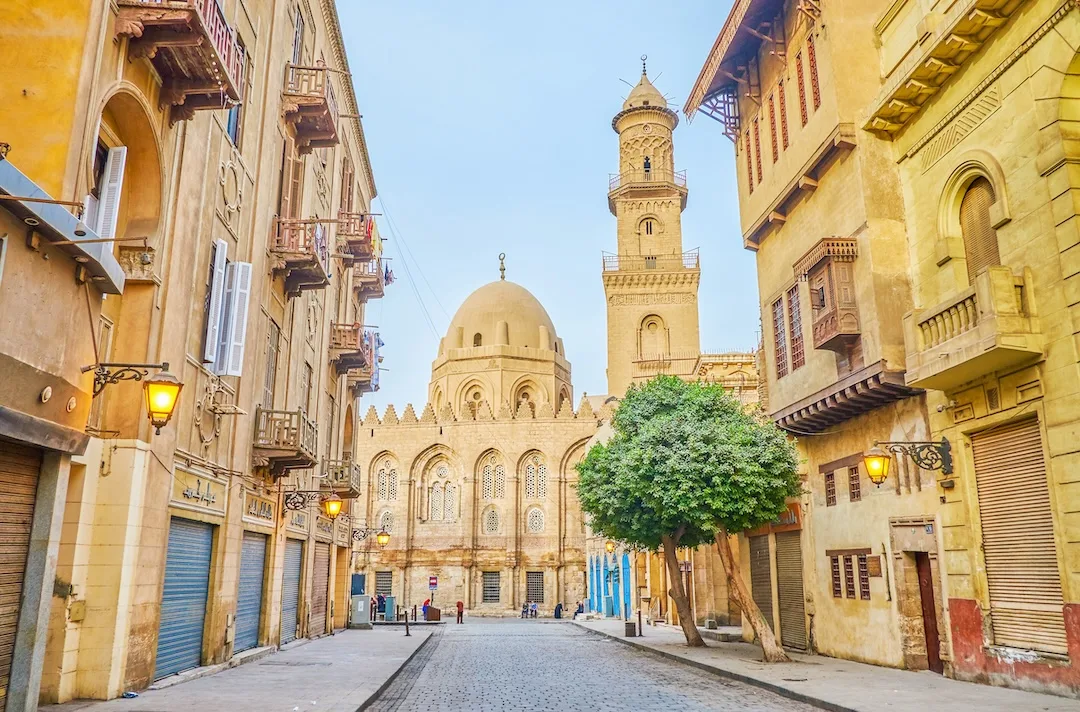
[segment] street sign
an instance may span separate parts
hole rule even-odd
[[[679,568],[680,572],[688,572],[692,571],[692,561],[679,561]]]
[[[437,590],[438,586],[438,576],[429,576],[429,590]]]

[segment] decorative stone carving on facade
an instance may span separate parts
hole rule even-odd
[[[227,213],[236,213],[240,211],[243,201],[243,178],[241,169],[231,160],[221,161],[218,178],[221,191],[222,202]]]
[[[151,246],[120,246],[118,260],[124,272],[126,282],[160,283],[159,279],[154,272],[154,260],[156,252]]]
[[[563,401],[557,416],[557,418],[567,420],[576,418],[569,398],[563,399]]]
[[[513,419],[513,414],[509,402],[504,400],[501,405],[499,411],[497,415],[497,419],[502,420],[509,420]]]
[[[402,416],[401,415],[400,423],[404,425],[414,425],[419,423],[412,404],[408,403]]]
[[[445,403],[439,410],[438,419],[438,423],[450,423],[455,422],[455,416],[452,408],[449,403]]]
[[[419,422],[422,424],[434,424],[437,422],[432,404],[430,402],[425,405]]]
[[[374,405],[370,405],[363,421],[363,425],[369,427],[380,425],[381,423]]]
[[[518,419],[533,419],[534,415],[533,411],[526,399],[519,402],[515,418]]]
[[[476,420],[492,421],[494,418],[489,402],[486,400],[481,400],[477,407]]]
[[[922,158],[922,168],[924,172],[934,165],[988,118],[1000,107],[1002,102],[1000,84],[994,84],[984,92],[938,134],[925,144],[925,151]]]
[[[590,418],[594,418],[595,416],[591,403],[588,401],[587,396],[583,395],[579,407],[577,416],[579,419]]]
[[[551,419],[555,418],[555,412],[550,402],[543,402],[538,408],[536,414],[536,419]]]
[[[384,414],[382,421],[383,425],[395,425],[399,423],[399,420],[395,410],[393,404],[389,404]]]

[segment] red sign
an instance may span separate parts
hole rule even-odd
[[[438,580],[437,576],[429,576],[429,590],[436,590],[438,586]]]

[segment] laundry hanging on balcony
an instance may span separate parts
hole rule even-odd
[[[395,278],[393,273],[387,264],[385,268],[384,277],[384,284],[389,285],[393,283]]]

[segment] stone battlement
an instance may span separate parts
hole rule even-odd
[[[606,403],[599,411],[595,410],[587,396],[583,396],[576,413],[568,400],[564,400],[561,408],[557,413],[550,402],[541,403],[534,409],[524,402],[520,403],[515,411],[508,401],[504,401],[495,412],[486,400],[479,401],[475,409],[462,409],[462,413],[455,413],[450,404],[444,404],[437,413],[429,401],[418,418],[412,403],[407,404],[402,415],[399,417],[393,404],[388,405],[381,418],[373,405],[369,406],[362,425],[367,428],[386,426],[420,426],[481,421],[491,422],[525,420],[549,421],[554,420],[581,420],[604,421],[609,419],[615,408],[615,402]]]

